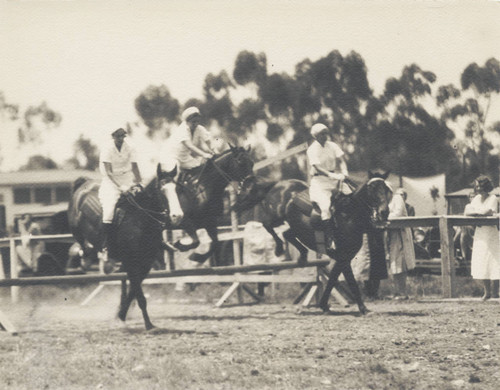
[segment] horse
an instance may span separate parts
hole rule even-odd
[[[192,239],[191,244],[184,244],[179,240],[173,245],[182,252],[198,247],[200,241],[197,234],[197,229],[204,228],[211,239],[210,247],[206,253],[193,253],[189,259],[199,263],[203,263],[216,252],[219,242],[217,233],[217,217],[223,214],[223,201],[225,189],[230,182],[240,182],[252,173],[254,164],[249,154],[250,148],[234,147],[230,145],[230,149],[210,159],[194,173],[195,184],[187,184],[177,181],[177,194],[184,216],[178,225],[178,229],[183,229]]]
[[[392,191],[385,181],[389,173],[380,174],[368,172],[368,180],[351,194],[332,194],[332,202],[336,206],[331,208],[334,216],[332,220],[336,249],[326,249],[326,254],[335,261],[329,275],[329,279],[319,303],[320,308],[325,312],[329,311],[328,302],[332,289],[338,281],[338,277],[343,274],[362,314],[366,314],[368,310],[364,304],[350,264],[352,260],[361,247],[363,234],[368,231],[370,225],[380,228],[385,226],[389,213],[389,205],[392,195]],[[299,263],[305,263],[307,259],[308,248],[315,251],[320,252],[316,237],[316,232],[319,228],[319,211],[314,209],[318,207],[310,201],[307,183],[296,180],[286,180],[274,184],[261,182],[259,187],[259,179],[248,178],[242,185],[243,192],[238,193],[241,205],[234,208],[239,210],[256,202],[251,200],[252,196],[260,197],[260,203],[266,211],[264,225],[276,241],[276,253],[282,253],[283,242],[271,228],[276,227],[281,223],[286,222],[290,226],[283,234],[284,238],[300,251]],[[268,187],[269,191],[264,195],[263,187]]]
[[[125,322],[127,312],[132,300],[136,298],[143,313],[146,329],[153,328],[146,309],[146,302],[141,285],[156,260],[161,261],[165,247],[162,238],[163,229],[184,228],[190,236],[197,239],[196,231],[197,227],[204,227],[212,239],[211,250],[214,251],[217,243],[217,216],[222,210],[222,199],[225,187],[232,180],[240,181],[253,170],[253,162],[249,156],[247,149],[232,147],[227,151],[207,161],[199,173],[197,193],[185,185],[177,185],[177,192],[184,214],[180,223],[175,221],[167,212],[167,201],[175,170],[168,172],[163,171],[158,163],[156,178],[149,183],[144,190],[133,196],[129,193],[122,194],[118,202],[113,223],[114,228],[109,238],[108,248],[110,257],[121,260],[121,270],[127,273],[130,287],[128,294],[125,281],[122,282],[122,292],[118,317]],[[75,238],[83,248],[100,249],[102,228],[101,217],[102,212],[97,197],[98,183],[80,178],[74,184],[73,194],[68,209],[68,216],[70,227]],[[187,246],[177,241],[176,246],[182,249],[196,247],[199,243],[194,242]],[[211,255],[210,249],[206,254],[207,258]]]
[[[122,290],[118,317],[124,322],[131,302],[135,297],[142,312],[147,331],[154,327],[149,318],[147,310],[147,303],[141,285],[155,261],[163,257],[163,247],[162,232],[169,217],[165,209],[166,200],[165,195],[165,186],[172,182],[172,174],[158,170],[156,177],[141,191],[134,192],[130,191],[121,195],[118,201],[114,221],[114,228],[109,238],[109,253],[112,257],[121,259],[121,270],[127,273],[130,288],[127,294],[126,281],[122,281]],[[68,218],[70,227],[75,238],[84,249],[86,246],[97,250],[102,240],[98,235],[102,232],[101,211],[96,203],[97,182],[83,178],[75,180],[73,193],[68,210]]]

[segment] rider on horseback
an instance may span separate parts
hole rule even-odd
[[[108,257],[108,242],[111,230],[116,204],[122,193],[126,192],[135,184],[142,187],[142,179],[137,162],[136,149],[129,143],[125,139],[127,133],[122,127],[111,132],[113,142],[109,143],[101,150],[100,157],[100,169],[102,176],[102,180],[99,192],[99,197],[102,207],[103,239],[101,258],[106,270],[110,271],[114,268],[113,260]]]
[[[180,171],[179,181],[183,181],[184,177],[202,164],[204,160],[212,157],[214,153],[210,146],[211,135],[206,128],[200,125],[201,114],[197,107],[190,107],[182,112],[182,122],[172,133],[167,143],[168,153],[163,153],[162,157],[171,156],[176,160],[171,163],[176,163]],[[166,169],[170,170],[171,166]]]
[[[347,165],[344,158],[344,153],[336,143],[328,140],[328,128],[324,124],[318,123],[312,126],[311,130],[311,134],[315,141],[311,144],[307,150],[307,155],[308,161],[311,167],[311,177],[309,193],[311,201],[315,202],[319,207],[321,211],[322,228],[326,235],[331,240],[330,249],[335,249],[335,244],[333,238],[333,228],[334,224],[332,212],[334,206],[331,204],[332,194],[341,191],[344,193],[351,193],[350,189],[343,181],[348,174]]]

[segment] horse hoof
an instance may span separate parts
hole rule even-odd
[[[371,311],[366,308],[367,307],[363,307],[359,309],[359,310],[362,315],[365,315],[371,312]]]
[[[147,326],[146,324],[146,330],[149,331],[157,328],[152,324],[148,324]]]
[[[320,304],[319,307],[323,312],[324,314],[328,314],[330,312],[330,308],[328,304]]]
[[[206,258],[196,253],[194,253],[189,256],[189,260],[196,262],[200,264],[203,264],[206,260]]]

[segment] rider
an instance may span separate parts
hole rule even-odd
[[[336,192],[341,190],[345,193],[351,192],[349,188],[343,181],[348,174],[347,164],[344,157],[344,153],[336,143],[328,140],[328,130],[327,126],[321,123],[315,123],[311,129],[311,135],[315,140],[307,150],[307,155],[308,161],[311,167],[311,176],[309,193],[311,201],[316,202],[321,211],[322,226],[325,233],[331,240],[330,249],[335,249],[335,244],[333,238],[332,214],[330,208],[334,206],[331,204],[332,192]]]
[[[188,172],[198,167],[203,163],[204,159],[208,159],[212,157],[214,153],[212,150],[210,143],[211,136],[207,129],[200,125],[201,114],[197,107],[191,106],[183,111],[182,116],[182,121],[178,127],[173,131],[168,141],[168,146],[172,155],[176,161],[178,167],[181,172]]]
[[[135,148],[125,140],[127,133],[123,128],[119,128],[111,131],[112,141],[107,144],[101,149],[99,166],[102,176],[102,180],[99,192],[99,197],[102,207],[103,241],[101,255],[101,259],[105,266],[105,271],[111,272],[114,266],[113,260],[108,257],[108,241],[113,221],[115,206],[121,194],[127,191],[135,184],[142,187],[142,178],[139,170]]]

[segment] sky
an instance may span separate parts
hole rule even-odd
[[[282,72],[293,74],[295,65],[306,58],[316,60],[337,49],[343,56],[354,50],[365,59],[369,82],[375,93],[381,93],[387,77],[399,77],[404,66],[414,63],[437,74],[437,85],[452,83],[458,86],[462,72],[469,63],[476,62],[482,66],[491,56],[500,60],[500,1],[435,1],[287,0],[250,1],[208,0],[132,1],[0,1],[0,88],[9,103],[17,103],[23,108],[45,102],[63,116],[61,126],[49,137],[44,149],[54,160],[59,161],[71,154],[71,145],[81,134],[100,145],[108,136],[108,131],[138,119],[133,101],[147,86],[164,84],[181,103],[192,97],[202,98],[202,87],[206,75],[224,70],[231,74],[237,54],[243,50],[266,53],[269,73]],[[496,100],[490,115],[490,121],[500,120],[500,101]],[[15,131],[0,120],[0,133],[5,134]],[[12,164],[24,156],[11,153]],[[5,136],[1,153],[6,156]]]

